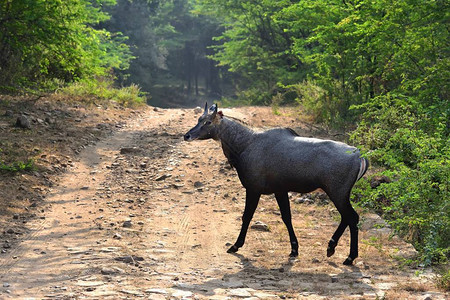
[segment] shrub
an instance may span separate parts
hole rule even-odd
[[[427,264],[443,262],[448,260],[450,253],[450,198],[449,189],[450,167],[450,145],[444,116],[435,116],[431,119],[417,110],[411,109],[417,105],[411,105],[411,99],[395,96],[385,96],[376,98],[374,102],[364,105],[367,109],[359,126],[352,136],[354,142],[365,147],[367,157],[373,164],[382,167],[381,171],[375,173],[373,177],[386,176],[389,180],[372,189],[367,183],[359,183],[355,192],[362,194],[361,201],[362,205],[381,210],[388,221],[396,231],[407,240],[411,242],[420,253],[422,261]],[[431,123],[438,125],[433,127],[423,125]],[[422,128],[435,129],[426,131]]]
[[[116,88],[113,85],[113,81],[110,79],[101,78],[103,79],[94,79],[78,81],[61,89],[60,93],[70,96],[85,98],[89,99],[94,98],[100,100],[112,100],[124,106],[133,106],[142,104],[146,102],[146,98],[143,92],[141,92],[139,86],[132,84],[128,87]]]
[[[23,171],[30,171],[35,169],[34,160],[30,159],[29,160],[25,162],[21,161],[18,161],[8,164],[5,163],[0,161],[0,171],[9,172],[14,172],[12,173]]]
[[[306,113],[311,115],[315,121],[322,122],[329,120],[330,117],[329,112],[325,107],[325,91],[320,87],[313,82],[309,81],[304,81],[304,82],[296,84],[289,86],[289,88],[295,91],[297,95],[296,101],[299,103]]]
[[[238,101],[239,103],[253,105],[269,105],[271,101],[271,95],[269,92],[265,92],[261,89],[256,87],[257,88],[251,88],[237,93]]]

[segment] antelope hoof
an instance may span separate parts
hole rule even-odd
[[[345,265],[352,265],[354,260],[353,258],[349,257],[342,263]]]
[[[334,255],[335,251],[335,248],[328,247],[327,250],[327,257],[332,257],[330,256]]]
[[[235,253],[240,249],[235,245],[231,246],[227,251],[227,253]]]
[[[298,251],[294,250],[292,250],[289,256],[290,257],[297,257],[298,255]]]

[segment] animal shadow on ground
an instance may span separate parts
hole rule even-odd
[[[226,293],[230,296],[236,296],[233,293],[239,290],[249,288],[246,290],[256,296],[261,293],[267,296],[272,295],[274,296],[282,294],[300,294],[311,295],[332,296],[336,297],[354,294],[374,293],[374,288],[360,280],[364,277],[359,268],[355,266],[345,268],[346,271],[339,274],[328,274],[309,270],[304,272],[291,270],[295,263],[295,259],[290,258],[278,268],[270,269],[253,265],[249,259],[242,255],[234,252],[232,255],[240,258],[243,269],[233,274],[226,274],[219,278],[212,279],[199,284],[187,284],[179,283],[174,286],[174,288],[186,290],[206,296],[213,296],[219,293]]]

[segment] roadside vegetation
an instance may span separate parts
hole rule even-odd
[[[415,263],[444,265],[443,286],[448,286],[448,262],[450,255],[450,121],[449,81],[450,75],[448,15],[450,10],[448,1],[434,0],[369,1],[315,0],[288,1],[268,0],[259,1],[203,0],[162,1],[142,0],[38,0],[6,0],[0,6],[0,88],[3,93],[56,91],[75,97],[110,98],[126,106],[147,102],[163,105],[195,105],[201,100],[217,100],[230,105],[272,105],[274,113],[278,114],[280,105],[296,105],[314,121],[335,128],[343,128],[351,132],[349,141],[362,148],[372,165],[369,175],[359,183],[352,196],[361,206],[373,209],[384,216],[397,233],[413,244],[420,254]],[[3,164],[2,169],[17,167]]]
[[[367,180],[361,182],[353,196],[361,205],[375,209],[385,217],[396,232],[412,243],[420,253],[419,262],[426,264],[447,264],[450,253],[450,198],[449,189],[450,171],[449,112],[449,34],[445,19],[448,18],[448,3],[441,1],[310,1],[264,1],[260,2],[203,0],[200,4],[202,11],[223,21],[225,31],[216,39],[221,41],[213,57],[219,64],[240,75],[240,94],[253,104],[274,104],[274,111],[282,103],[297,103],[317,121],[331,126],[353,128],[350,141],[362,148],[372,164],[372,171]]]
[[[61,88],[57,93],[77,99],[80,101],[87,101],[91,102],[109,100],[111,99],[116,102],[125,107],[133,107],[141,105],[146,102],[146,98],[145,93],[143,93],[138,85],[134,84],[130,84],[129,86],[118,88],[114,87],[114,82],[110,79],[103,78],[103,79],[77,81],[65,87]]]

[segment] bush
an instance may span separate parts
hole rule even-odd
[[[31,171],[35,169],[34,160],[30,159],[29,158],[27,162],[18,161],[8,164],[1,161],[0,162],[0,171],[9,172],[14,172],[12,173],[23,171]]]
[[[362,205],[381,210],[388,221],[397,232],[408,241],[412,242],[416,249],[420,252],[422,261],[427,264],[443,262],[448,260],[450,253],[450,198],[449,189],[450,167],[450,147],[444,116],[435,116],[431,119],[419,111],[412,109],[411,100],[403,97],[382,96],[377,98],[373,103],[364,105],[367,110],[363,115],[363,120],[358,128],[353,134],[352,138],[354,142],[365,147],[367,157],[374,164],[382,167],[382,171],[375,173],[373,177],[386,176],[389,180],[372,189],[367,183],[359,183],[355,192],[362,194],[361,201]],[[432,128],[424,125],[430,123],[437,123],[433,130],[426,131],[421,128]]]
[[[253,105],[269,105],[271,101],[271,95],[269,92],[265,92],[261,89],[257,88],[251,88],[237,93],[238,101],[239,103]]]
[[[104,11],[107,7],[114,5],[116,1],[106,0],[68,0],[64,1],[56,0],[11,0],[0,2],[0,38],[1,42],[0,53],[0,89],[4,91],[17,90],[24,88],[39,89],[40,84],[48,80],[57,79],[67,82],[96,75],[104,75],[113,70],[123,70],[128,68],[129,64],[133,58],[129,48],[125,43],[126,38],[119,33],[113,33],[101,28],[101,23],[109,19],[109,15]]]
[[[98,79],[96,80],[93,79],[89,80],[81,80],[61,89],[60,93],[70,96],[85,98],[89,99],[94,98],[100,100],[112,100],[124,106],[132,106],[146,103],[146,98],[143,92],[141,92],[139,86],[132,84],[129,87],[115,88],[111,79]]]
[[[311,115],[315,121],[319,122],[323,122],[330,119],[329,111],[326,109],[324,109],[325,103],[325,91],[320,87],[313,82],[309,81],[304,81],[304,82],[289,86],[290,89],[296,92],[297,96],[296,102],[301,106],[307,114]]]
[[[437,284],[438,288],[439,288],[446,291],[450,291],[450,270],[448,269],[445,271],[441,272],[440,276],[437,279]]]
[[[338,84],[334,81],[331,81],[330,85],[326,89],[322,87],[313,80],[303,81],[303,82],[288,86],[288,91],[286,94],[294,92],[296,95],[296,101],[301,107],[303,112],[304,112],[312,117],[313,121],[338,127],[342,127],[354,119],[348,110],[349,104],[348,97],[337,92],[339,89],[334,86]]]

